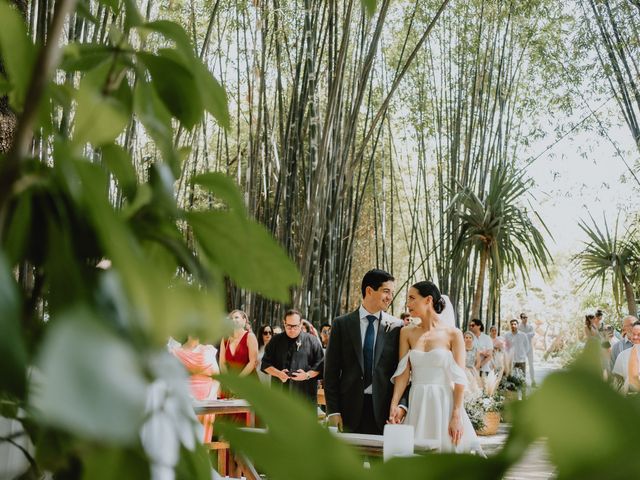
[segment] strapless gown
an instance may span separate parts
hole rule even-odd
[[[429,351],[411,350],[401,359],[391,381],[404,372],[407,368],[411,368],[411,385],[407,415],[404,423],[414,427],[415,441],[435,445],[440,452],[474,452],[482,455],[482,450],[477,436],[464,407],[461,412],[461,418],[463,433],[460,443],[454,447],[448,432],[448,427],[453,406],[453,384],[467,385],[468,381],[464,370],[458,366],[454,359],[451,351],[445,348],[436,348]]]

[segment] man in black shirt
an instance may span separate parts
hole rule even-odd
[[[285,313],[284,324],[285,332],[277,335],[267,344],[262,361],[261,370],[281,381],[280,382],[272,381],[271,386],[280,385],[284,388],[298,392],[312,401],[315,406],[317,402],[317,377],[323,369],[323,353],[321,345],[317,338],[301,330],[301,314],[296,310],[290,310]]]

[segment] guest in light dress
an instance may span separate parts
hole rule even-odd
[[[169,350],[185,367],[190,375],[190,379],[189,383],[191,396],[199,401],[218,399],[219,382],[212,377],[220,372],[216,357],[217,350],[213,345],[205,344],[201,344],[198,338],[189,336],[186,342],[182,345],[174,341],[169,343]],[[198,418],[203,425],[204,429],[203,443],[211,442],[213,431],[213,423],[215,419],[215,414],[208,414],[204,415],[198,415]]]

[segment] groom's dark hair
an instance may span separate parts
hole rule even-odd
[[[395,279],[391,274],[383,270],[377,269],[372,269],[365,274],[362,280],[361,290],[363,299],[365,296],[367,287],[371,287],[373,290],[378,290],[382,284],[388,281],[394,281]]]

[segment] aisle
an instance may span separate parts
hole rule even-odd
[[[504,478],[508,480],[534,480],[551,479],[555,478],[555,470],[553,465],[549,463],[544,441],[540,441],[533,444],[529,449],[521,461],[512,467]],[[501,424],[500,428],[497,434],[492,436],[480,437],[483,449],[488,456],[498,451],[504,444],[507,437],[509,426],[508,424]],[[545,362],[536,362],[535,367],[535,375],[536,383],[539,385],[548,374],[559,368],[557,364]]]

